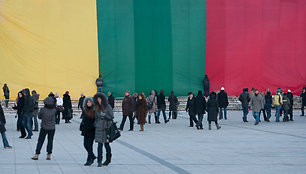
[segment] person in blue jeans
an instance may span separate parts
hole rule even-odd
[[[257,90],[256,88],[255,93],[252,97],[251,102],[250,100],[251,109],[252,107],[253,116],[256,121],[255,120],[255,125],[258,125],[259,123],[259,115],[260,109],[261,111],[264,107],[264,102],[263,98],[259,93],[258,88]]]
[[[224,109],[224,119],[227,120],[227,107],[229,103],[228,101],[228,97],[226,92],[224,91],[224,87],[221,87],[221,91],[218,94],[217,98],[219,106],[220,112],[219,116],[219,120],[223,119],[223,112],[222,112]]]
[[[1,105],[1,102],[0,104],[0,132],[2,137],[4,148],[13,148],[9,145],[6,135],[6,127],[5,129],[6,120],[4,114],[3,109]]]
[[[281,106],[283,103],[282,99],[282,95],[280,93],[280,89],[277,89],[276,95],[274,97],[273,103],[275,107],[276,111],[276,122],[279,122],[280,112]]]
[[[245,88],[244,90],[243,88],[243,93],[241,93],[239,97],[239,101],[242,103],[243,115],[243,122],[249,122],[247,121],[248,109],[250,100],[250,96],[247,88]]]
[[[28,137],[27,135],[26,139],[31,139],[32,133],[32,120],[34,108],[34,101],[31,95],[30,94],[30,90],[27,88],[23,90],[23,93],[25,97],[23,109],[23,125],[27,131],[28,133]]]

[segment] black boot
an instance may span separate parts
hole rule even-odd
[[[209,124],[209,130],[211,130],[211,124]]]
[[[221,128],[221,125],[220,127],[218,123],[216,123],[216,128],[219,129]]]
[[[106,155],[106,161],[101,165],[105,166],[108,166],[111,162],[111,160],[112,154],[108,155]]]
[[[102,167],[102,158],[99,158],[98,156],[98,166],[96,167]]]
[[[177,112],[174,112],[173,115],[173,119],[177,119]]]
[[[155,123],[160,124],[159,119],[158,121],[157,116],[155,116]]]

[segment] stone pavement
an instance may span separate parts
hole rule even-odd
[[[272,173],[285,174],[292,173],[297,174],[306,172],[306,117],[300,117],[300,111],[295,111],[295,122],[279,123],[274,122],[274,116],[271,123],[265,123],[261,122],[258,126],[254,126],[254,120],[250,113],[248,117],[249,122],[244,124],[241,120],[242,113],[238,111],[232,111],[227,114],[229,119],[220,121],[222,128],[218,131],[213,124],[213,130],[209,131],[206,120],[206,116],[204,116],[204,130],[200,131],[193,128],[188,127],[189,121],[186,113],[181,111],[177,120],[171,120],[168,124],[152,125],[145,124],[145,132],[138,132],[139,128],[136,124],[133,132],[128,132],[128,120],[119,140],[111,144],[113,156],[112,163],[107,167],[98,168],[96,163],[89,167],[82,166],[84,165],[87,153],[83,147],[83,138],[78,130],[80,121],[79,117],[75,117],[71,124],[66,124],[62,123],[56,127],[56,131],[53,152],[51,161],[46,161],[46,141],[43,147],[42,152],[38,161],[33,161],[30,159],[34,154],[38,136],[38,132],[34,132],[34,136],[31,140],[19,139],[20,133],[16,131],[16,120],[12,114],[6,115],[7,121],[7,134],[9,142],[13,149],[4,149],[1,141],[0,150],[0,174],[79,174],[112,173],[116,174],[135,173],[145,174],[156,173],[160,174],[183,173],[202,173],[231,173],[238,174],[242,173],[255,174]],[[120,124],[121,114],[116,113],[115,118]],[[95,154],[97,145],[95,143]]]

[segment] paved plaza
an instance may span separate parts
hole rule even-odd
[[[156,173],[160,174],[183,173],[187,174],[192,173],[196,174],[209,173],[217,174],[222,173],[247,174],[269,174],[273,173],[282,174],[304,174],[306,171],[306,117],[300,117],[300,111],[295,111],[294,122],[276,123],[273,116],[270,123],[262,122],[257,126],[254,125],[254,120],[250,113],[248,117],[249,123],[243,123],[241,119],[242,112],[237,111],[228,112],[228,120],[224,120],[220,121],[221,129],[217,131],[213,123],[211,132],[208,128],[205,115],[204,121],[204,130],[197,130],[194,128],[189,128],[189,121],[186,112],[180,112],[177,120],[171,120],[166,124],[145,124],[145,132],[139,132],[139,126],[136,124],[133,132],[128,132],[129,124],[128,120],[120,138],[111,145],[113,155],[112,162],[109,166],[98,168],[96,163],[88,167],[83,165],[86,161],[87,154],[83,146],[83,138],[80,134],[79,127],[80,120],[78,115],[74,117],[71,124],[63,124],[57,125],[56,129],[53,152],[51,161],[46,161],[46,141],[43,147],[42,152],[38,161],[33,161],[30,159],[34,154],[38,136],[38,132],[34,132],[34,135],[31,140],[19,139],[20,133],[16,131],[16,118],[11,114],[6,116],[7,122],[7,134],[9,142],[13,149],[4,149],[2,143],[0,150],[0,174],[7,174],[101,174],[105,173],[122,174],[147,174]],[[115,113],[115,119],[120,123],[121,117],[121,113]],[[94,146],[96,152],[97,143]]]

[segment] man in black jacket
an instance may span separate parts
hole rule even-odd
[[[111,109],[114,109],[114,103],[115,99],[111,92],[108,92],[108,101],[109,105],[113,108]]]
[[[301,116],[304,116],[304,108],[306,105],[306,87],[304,87],[302,93],[300,95],[301,99],[302,97],[302,102],[301,109],[302,113]]]
[[[171,112],[172,114],[172,119],[176,119],[177,117],[177,108],[179,103],[177,97],[175,96],[173,91],[171,91],[171,95],[168,97],[169,105],[169,120],[171,117]]]
[[[198,115],[198,119],[196,127],[198,128],[196,129],[201,129],[202,131],[203,127],[202,121],[203,119],[203,115],[205,114],[206,106],[206,100],[204,96],[203,95],[201,89],[200,91],[199,89],[198,94],[195,98],[195,102],[196,114]]]
[[[220,112],[219,116],[219,120],[223,119],[223,112],[222,112],[224,109],[224,119],[227,120],[227,107],[229,103],[228,101],[228,97],[226,92],[224,91],[224,87],[221,87],[221,91],[218,94],[217,98],[219,106]]]
[[[195,116],[196,114],[196,110],[195,99],[192,92],[189,92],[188,94],[189,96],[186,107],[186,113],[187,111],[189,115],[190,125],[189,127],[193,127],[193,121],[197,126],[198,121]]]
[[[24,105],[23,110],[23,124],[26,129],[28,133],[28,137],[27,135],[26,139],[31,139],[32,133],[32,120],[34,108],[34,101],[31,95],[30,94],[30,90],[27,88],[23,90],[23,93],[25,97]]]
[[[245,88],[244,90],[243,88],[243,93],[240,94],[239,99],[240,100],[242,104],[243,114],[243,121],[245,122],[249,122],[247,121],[248,109],[250,100],[250,96],[247,88]]]
[[[160,90],[160,93],[157,98],[157,104],[158,108],[157,117],[157,122],[159,122],[159,120],[160,112],[162,111],[164,119],[165,124],[166,123],[170,121],[168,119],[167,121],[166,112],[165,114],[166,106],[164,92],[163,90]]]

